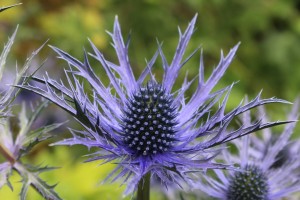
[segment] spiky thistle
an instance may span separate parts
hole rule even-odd
[[[69,64],[69,69],[65,71],[69,86],[50,78],[47,74],[43,79],[30,74],[32,80],[42,83],[45,87],[32,85],[28,83],[18,87],[32,91],[48,99],[72,115],[84,126],[85,130],[81,131],[71,130],[73,137],[56,143],[56,145],[83,145],[89,148],[95,147],[97,150],[88,161],[101,160],[105,162],[116,161],[116,168],[108,177],[114,180],[122,179],[128,184],[127,193],[139,188],[138,195],[143,195],[148,188],[150,179],[155,176],[165,185],[189,182],[189,173],[205,170],[211,168],[223,168],[227,165],[211,162],[217,151],[214,147],[255,131],[287,122],[278,122],[264,123],[258,120],[246,126],[242,125],[234,131],[227,132],[227,128],[234,118],[244,112],[261,105],[271,103],[288,103],[275,98],[261,99],[260,94],[250,102],[243,106],[241,105],[225,114],[226,103],[233,85],[214,92],[212,90],[221,78],[231,62],[239,45],[234,46],[225,58],[221,52],[221,60],[209,78],[205,82],[203,61],[201,53],[199,72],[198,87],[191,97],[186,103],[186,93],[193,81],[184,80],[182,87],[176,90],[172,87],[181,69],[184,65],[198,49],[184,61],[183,57],[187,46],[193,32],[196,20],[196,15],[190,23],[183,34],[179,29],[179,42],[171,64],[169,64],[159,43],[157,51],[138,78],[134,76],[128,56],[129,41],[124,44],[119,23],[116,16],[113,33],[109,33],[113,41],[113,46],[116,52],[119,62],[118,64],[108,61],[92,42],[90,42],[94,52],[91,56],[98,61],[105,70],[110,82],[108,86],[103,83],[94,72],[88,60],[88,54],[84,51],[84,61],[82,62],[56,47],[51,47],[59,56]],[[162,65],[164,72],[161,83],[157,81],[151,71],[158,56],[162,59]],[[87,94],[78,78],[83,78],[90,83],[92,94]],[[221,102],[215,113],[210,111],[217,102]],[[145,81],[148,76],[150,81]]]
[[[28,112],[24,104],[22,104],[21,112],[18,114],[19,127],[12,126],[11,119],[13,113],[12,108],[13,101],[19,92],[19,88],[7,87],[1,92],[0,103],[0,155],[5,159],[0,165],[0,188],[7,184],[12,190],[13,187],[9,180],[10,177],[15,170],[22,178],[22,188],[20,194],[20,199],[25,200],[30,185],[46,199],[51,199],[56,200],[60,198],[54,190],[54,186],[50,186],[39,177],[40,173],[54,169],[53,167],[46,167],[35,166],[30,163],[24,163],[22,160],[37,144],[51,136],[49,132],[61,125],[59,124],[53,124],[40,128],[36,130],[32,130],[31,127],[40,112],[48,103],[48,101],[44,101],[30,113],[30,117],[28,117]],[[16,36],[17,28],[5,46],[0,57],[0,80],[3,76],[4,68],[6,65],[6,59]],[[16,71],[16,76],[13,84],[24,84],[23,75],[31,64],[34,57],[40,49],[39,49],[33,53],[27,60],[25,64],[20,72]]]
[[[223,156],[219,156],[227,163],[236,163],[241,170],[231,171],[214,170],[216,176],[204,177],[206,181],[198,185],[198,189],[213,197],[224,200],[231,200],[242,199],[271,200],[281,199],[284,197],[291,197],[291,194],[300,190],[300,184],[299,180],[300,174],[300,156],[299,158],[300,148],[299,141],[292,141],[290,139],[297,122],[286,124],[281,134],[277,134],[267,129],[262,131],[261,135],[256,134],[248,135],[244,137],[233,141],[233,143],[237,148],[239,154],[233,154],[223,150]],[[289,120],[294,120],[298,118],[299,106],[299,99],[295,104],[288,117]],[[250,120],[249,112],[244,114],[243,121],[244,124],[249,124]],[[267,120],[267,116],[264,109],[260,109],[260,116],[263,116],[263,121]]]
[[[15,4],[7,6],[0,7],[0,12],[2,12],[6,10],[14,7],[17,6],[21,5],[23,3],[18,3],[16,4]]]

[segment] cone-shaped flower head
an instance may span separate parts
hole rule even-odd
[[[300,174],[300,168],[299,151],[300,153],[299,141],[295,142],[290,141],[289,139],[295,127],[296,123],[291,123],[286,125],[283,131],[280,135],[273,133],[266,128],[260,136],[255,134],[245,136],[244,138],[237,139],[233,141],[239,151],[237,155],[224,151],[223,150],[222,158],[228,163],[236,163],[240,166],[240,170],[232,170],[225,171],[215,169],[216,177],[205,177],[206,181],[198,185],[201,190],[211,196],[221,199],[232,200],[238,199],[245,200],[243,199],[269,200],[280,199],[284,197],[289,197],[293,192],[300,191],[300,184],[299,180]],[[289,116],[289,120],[294,120],[298,118],[299,103],[296,102]],[[246,113],[243,120],[244,124],[249,124],[250,114]],[[263,122],[268,119],[265,112],[262,108],[259,116],[264,116]]]
[[[268,191],[269,190],[268,185],[267,178],[260,168],[254,165],[248,165],[244,167],[243,171],[239,171],[235,172],[231,178],[229,179],[229,183],[228,188],[226,193],[226,197],[228,200],[245,199],[245,200],[250,199],[254,199],[263,200],[267,199]]]
[[[132,154],[138,156],[143,155],[143,156],[159,154],[166,152],[172,147],[175,140],[175,128],[177,120],[176,119],[177,115],[176,108],[173,104],[173,97],[165,92],[161,85],[149,82],[145,87],[142,87],[136,92],[132,96],[129,100],[124,112],[124,117],[122,118],[123,126],[123,136],[124,144],[128,146]]]
[[[52,47],[59,55],[63,59],[67,61],[70,67],[66,72],[69,86],[65,86],[62,82],[57,82],[46,75],[44,78],[32,77],[32,79],[44,84],[45,88],[27,84],[20,86],[43,96],[56,104],[71,114],[85,127],[85,131],[78,131],[72,130],[73,137],[56,143],[62,145],[70,145],[81,144],[89,148],[94,147],[100,149],[91,156],[90,160],[99,160],[110,161],[117,160],[117,167],[109,177],[115,174],[114,180],[122,178],[125,182],[129,182],[129,192],[136,188],[138,182],[147,174],[159,178],[163,184],[179,184],[183,181],[188,181],[188,175],[196,171],[211,168],[223,168],[227,166],[210,161],[218,151],[211,148],[239,137],[267,127],[280,124],[285,122],[262,123],[258,120],[247,126],[242,125],[238,129],[231,132],[226,131],[228,126],[235,117],[246,111],[263,104],[276,102],[287,103],[285,101],[273,98],[269,99],[260,99],[260,95],[244,106],[240,106],[228,113],[224,112],[226,104],[232,85],[214,92],[212,90],[221,78],[231,62],[239,45],[236,45],[225,58],[221,53],[221,60],[209,78],[205,82],[203,60],[201,55],[198,79],[198,87],[188,101],[185,94],[193,81],[184,80],[182,87],[176,90],[173,87],[179,73],[183,66],[197,50],[184,61],[183,57],[188,43],[194,30],[196,15],[183,33],[179,30],[179,42],[172,62],[169,64],[159,44],[158,50],[137,79],[134,75],[128,57],[128,50],[129,42],[124,43],[117,17],[115,21],[113,33],[109,33],[113,41],[113,45],[120,63],[116,64],[108,61],[98,49],[91,43],[94,53],[90,55],[98,61],[105,70],[110,81],[110,85],[105,85],[97,76],[90,65],[85,52],[83,63],[56,47]],[[161,82],[157,81],[151,71],[158,56],[162,59],[164,73]],[[79,76],[90,83],[92,94],[87,94],[79,80]],[[215,108],[216,112],[212,112],[213,107],[220,101],[220,106]]]

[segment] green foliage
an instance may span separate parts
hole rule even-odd
[[[164,42],[163,48],[169,61],[179,36],[175,31],[177,26],[185,26],[195,13],[199,13],[199,18],[196,26],[198,27],[192,40],[191,51],[200,44],[204,47],[206,70],[212,70],[216,64],[220,47],[227,50],[238,42],[242,43],[235,60],[223,82],[229,84],[236,80],[240,80],[237,94],[236,98],[240,99],[239,93],[253,96],[264,87],[264,95],[285,98],[291,101],[297,96],[298,90],[300,69],[298,66],[300,62],[298,54],[300,46],[299,34],[300,30],[300,20],[298,16],[300,11],[299,3],[295,0],[283,1],[276,0],[267,2],[258,0],[250,1],[229,0],[225,1],[214,0],[210,1],[197,0],[175,1],[144,0],[140,1],[127,0],[101,1],[88,0],[44,2],[34,0],[30,0],[18,7],[19,12],[7,12],[5,17],[0,18],[0,24],[5,24],[7,28],[12,28],[10,24],[22,23],[21,40],[14,54],[24,57],[29,50],[49,39],[52,46],[58,46],[69,52],[76,57],[82,57],[82,49],[88,42],[87,38],[91,39],[97,47],[103,50],[108,58],[114,57],[107,35],[103,34],[104,29],[110,30],[113,23],[114,16],[118,15],[125,34],[131,32],[133,39],[130,46],[130,57],[138,74],[145,64],[144,58],[150,59],[157,48],[155,37]],[[185,68],[189,70],[189,77],[192,78],[194,73],[198,70],[198,54],[193,61]],[[159,64],[153,69],[159,72],[160,68]],[[53,69],[61,70],[57,65],[52,65]],[[48,54],[50,50],[46,49],[44,53]]]
[[[4,41],[9,33],[15,28],[16,24],[20,24],[18,42],[10,53],[11,57],[20,59],[27,58],[27,54],[50,38],[49,44],[59,47],[77,57],[83,57],[82,50],[88,43],[87,37],[102,50],[107,58],[116,59],[108,37],[103,30],[112,30],[114,16],[118,15],[124,33],[132,35],[129,52],[135,74],[139,74],[145,65],[144,58],[150,59],[157,49],[155,36],[159,42],[163,42],[163,48],[169,63],[178,40],[177,25],[184,29],[187,22],[198,12],[197,29],[193,37],[190,52],[201,44],[204,50],[206,71],[211,71],[217,63],[220,46],[226,51],[240,41],[242,42],[235,59],[221,82],[225,85],[240,80],[231,93],[228,109],[237,105],[244,94],[248,94],[251,98],[263,88],[263,96],[269,97],[274,96],[293,101],[299,93],[300,77],[300,38],[300,3],[295,0],[282,1],[278,0],[266,1],[254,0],[250,1],[230,0],[225,1],[219,0],[181,0],[177,1],[167,0],[143,0],[139,1],[129,0],[118,0],[106,1],[102,0],[50,1],[27,0],[20,6],[7,10],[10,6],[0,8],[0,41]],[[71,167],[56,170],[54,178],[44,176],[49,180],[55,182],[59,180],[60,184],[57,188],[59,194],[66,199],[80,199],[80,196],[86,199],[98,199],[99,195],[114,199],[121,198],[121,191],[116,192],[115,196],[109,196],[119,185],[102,185],[98,187],[92,184],[106,175],[102,171],[110,171],[109,166],[94,168],[95,163],[82,165],[81,163],[72,165],[75,169],[71,171]],[[53,59],[53,54],[49,48],[44,48],[40,54],[41,58],[50,55],[45,69],[59,77],[63,68],[60,62]],[[42,128],[35,132],[25,133],[33,136],[24,141],[25,147],[21,151],[22,156],[26,156],[39,141],[45,139],[42,133],[38,139],[34,138],[43,131],[50,131]],[[14,38],[15,34],[10,39],[0,57],[0,75],[2,76],[4,66],[11,65],[6,59]],[[83,153],[81,149],[68,154],[66,149],[60,150],[64,157],[60,162],[54,162],[55,165],[63,166],[66,160],[71,163],[70,157],[78,159]],[[199,55],[196,54],[185,68],[189,72],[188,77],[190,81],[198,71]],[[59,157],[58,151],[52,154],[43,152],[46,147],[42,147],[36,156],[39,161],[47,161]],[[7,180],[7,176],[14,175],[9,167],[0,171],[0,187],[6,183],[10,186],[16,184],[10,184]],[[10,90],[0,101],[9,103],[15,98],[16,90]],[[161,66],[159,62],[154,68],[155,74],[160,74]],[[100,70],[98,66],[91,62],[95,70]],[[32,56],[27,66],[34,61]],[[181,80],[183,79],[185,74],[181,74]],[[53,129],[57,126],[47,128]]]

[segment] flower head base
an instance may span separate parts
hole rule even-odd
[[[104,55],[91,43],[94,53],[89,55],[98,61],[105,70],[110,81],[110,85],[105,85],[96,75],[88,60],[88,55],[85,51],[83,63],[67,53],[55,47],[52,47],[60,57],[68,62],[70,69],[65,71],[69,86],[52,79],[47,75],[43,78],[29,76],[35,81],[43,83],[45,87],[32,85],[28,82],[18,87],[32,91],[50,100],[71,114],[85,127],[85,131],[72,131],[73,137],[56,143],[60,145],[73,145],[77,144],[84,145],[89,148],[96,147],[98,150],[88,161],[99,160],[110,161],[117,160],[117,167],[109,177],[116,175],[112,180],[124,179],[129,185],[127,192],[133,191],[141,180],[147,174],[157,178],[165,185],[172,184],[181,184],[189,181],[192,174],[211,168],[224,168],[228,166],[213,162],[212,158],[220,151],[215,146],[264,128],[285,123],[281,121],[262,123],[259,119],[246,126],[240,126],[237,130],[226,131],[235,117],[260,105],[277,102],[282,103],[287,103],[286,101],[274,98],[266,99],[260,99],[260,94],[254,99],[243,106],[241,105],[229,112],[225,113],[226,104],[233,85],[229,86],[217,91],[211,92],[225,72],[232,60],[239,45],[231,49],[227,56],[221,55],[221,60],[208,79],[204,80],[204,67],[202,55],[200,60],[199,73],[199,78],[192,81],[184,80],[180,89],[174,89],[173,87],[181,69],[197,50],[184,61],[183,58],[186,48],[194,30],[196,15],[188,26],[185,32],[179,31],[179,43],[171,63],[169,64],[162,50],[161,45],[138,78],[133,75],[128,56],[129,41],[124,43],[121,33],[121,29],[116,16],[113,33],[110,33],[119,62],[116,64],[105,59]],[[163,71],[162,82],[158,83],[151,71],[158,57],[162,58]],[[198,87],[191,97],[186,98],[185,94],[190,87],[192,82],[197,80]],[[90,83],[92,94],[86,92],[78,77],[83,78]],[[150,81],[145,84],[147,76]],[[213,108],[219,102],[219,107]]]
[[[251,199],[260,200],[266,200],[267,198],[269,188],[268,187],[268,180],[266,176],[262,170],[258,167],[254,165],[248,165],[241,171],[239,171],[235,172],[233,176],[231,177],[229,181],[229,185],[227,191],[227,200],[247,200]]]
[[[141,87],[138,91],[133,93],[132,97],[128,101],[127,105],[124,111],[124,117],[122,118],[123,124],[124,142],[136,156],[142,155],[147,156],[165,152],[172,148],[175,137],[176,115],[177,117],[176,109],[172,95],[166,93],[162,86],[153,82],[148,82],[146,87]]]

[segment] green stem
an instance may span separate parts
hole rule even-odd
[[[151,174],[150,172],[146,174],[140,181],[138,185],[137,198],[137,200],[150,200],[150,180]]]
[[[0,154],[2,154],[5,159],[11,163],[11,165],[15,165],[14,164],[16,161],[14,157],[10,152],[5,146],[0,144]]]

